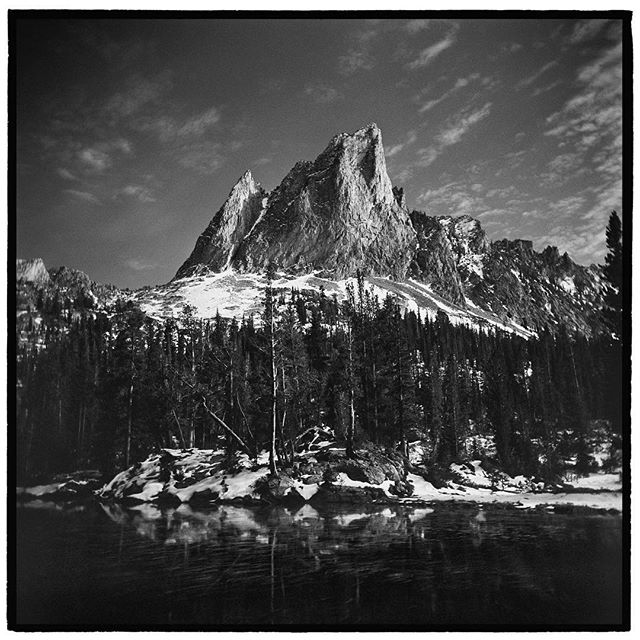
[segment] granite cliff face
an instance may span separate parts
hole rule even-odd
[[[36,258],[34,259],[16,259],[16,279],[18,283],[25,283],[29,282],[38,285],[47,285],[50,281],[50,277],[42,258]]]
[[[258,314],[269,265],[277,270],[276,286],[327,292],[345,298],[348,279],[360,274],[379,296],[393,295],[403,306],[432,315],[445,312],[451,320],[477,327],[493,326],[528,337],[545,328],[554,331],[563,326],[587,335],[605,330],[601,315],[605,286],[599,267],[582,267],[552,246],[538,253],[526,239],[489,241],[479,221],[465,215],[458,217],[434,217],[419,211],[408,212],[403,188],[392,185],[387,172],[381,133],[374,123],[351,134],[339,133],[314,161],[299,161],[272,192],[267,193],[247,170],[198,239],[192,252],[170,283],[128,294],[152,315],[168,316],[180,313],[180,304],[190,304],[204,317]],[[24,309],[33,308],[41,290],[65,304],[65,300],[80,300],[83,305],[99,305],[115,296],[112,288],[99,286],[81,272],[63,267],[47,271],[41,259],[17,261],[18,296]]]
[[[233,188],[224,204],[198,239],[192,253],[178,271],[176,277],[183,277],[193,274],[200,267],[205,266],[212,271],[222,271],[229,267],[240,245],[252,228],[264,208],[266,192],[262,188],[253,178],[251,171],[246,171]]]
[[[228,198],[196,243],[193,253],[176,273],[176,278],[221,273],[263,274],[269,265],[291,277],[310,274],[337,282],[361,273],[377,285],[409,297],[416,282],[423,292],[439,296],[461,312],[488,313],[494,319],[526,330],[555,329],[562,324],[586,334],[603,329],[599,314],[604,286],[598,268],[578,266],[551,246],[541,253],[534,251],[531,242],[524,240],[489,241],[478,220],[468,217],[431,217],[420,211],[408,212],[403,188],[392,185],[387,172],[381,133],[374,123],[351,134],[339,133],[314,161],[299,161],[273,191],[267,194],[248,172],[235,185]],[[391,278],[387,286],[380,279]]]
[[[415,210],[410,217],[418,233],[419,245],[411,266],[412,276],[429,284],[435,292],[458,304],[475,305],[492,312],[503,320],[515,322],[525,327],[555,330],[561,323],[586,334],[603,329],[599,311],[604,290],[604,284],[598,267],[585,267],[575,264],[566,253],[561,255],[556,247],[548,247],[542,252],[535,251],[530,240],[500,240],[489,242],[478,221],[467,216],[433,218]]]
[[[358,270],[365,274],[402,278],[406,275],[416,241],[416,235],[402,198],[395,195],[387,172],[381,133],[374,123],[352,134],[343,133],[335,136],[315,161],[303,161],[296,164],[278,187],[267,196],[252,180],[247,184],[244,176],[200,238],[190,258],[178,271],[177,277],[183,277],[200,264],[215,272],[230,267],[242,272],[264,271],[270,263],[278,269],[294,273],[317,271],[324,275],[339,278],[355,275]]]

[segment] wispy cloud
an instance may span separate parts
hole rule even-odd
[[[547,92],[561,85],[562,85],[562,81],[558,80],[550,83],[541,87],[536,88],[531,94],[532,98],[542,94]]]
[[[136,259],[130,259],[125,261],[125,266],[134,271],[144,271],[153,269],[159,266],[155,263],[150,262],[146,262]]]
[[[101,173],[111,166],[111,158],[106,152],[93,148],[85,148],[78,152],[78,158],[87,170]]]
[[[219,108],[212,106],[203,111],[187,117],[179,117],[162,113],[149,117],[141,119],[135,125],[140,131],[153,133],[161,142],[168,142],[176,139],[203,135],[210,129],[217,125],[221,118]]]
[[[183,136],[202,135],[210,128],[220,121],[220,115],[218,109],[215,107],[211,107],[196,115],[186,119],[177,131],[177,136]]]
[[[203,142],[191,143],[180,146],[175,152],[175,155],[179,164],[185,168],[190,169],[205,175],[213,174],[223,166],[226,160],[223,145],[216,142],[208,142]]]
[[[117,121],[136,115],[143,108],[151,104],[157,104],[173,87],[172,73],[165,71],[152,78],[144,78],[137,75],[130,77],[126,82],[124,89],[115,93],[109,98],[104,106],[104,113]]]
[[[406,31],[407,31],[411,34],[415,34],[427,29],[430,28],[433,21],[429,19],[414,19],[408,21],[405,26]]]
[[[313,83],[306,86],[304,90],[304,94],[320,104],[326,104],[334,102],[341,97],[339,92],[333,87],[325,83]]]
[[[559,152],[557,159],[573,153],[575,170],[588,171],[600,176],[607,184],[618,179],[621,174],[622,148],[621,60],[621,49],[618,45],[601,51],[596,58],[579,69],[575,82],[579,90],[571,99],[567,100],[561,109],[547,117],[545,136],[557,140]],[[549,171],[558,170],[561,165],[551,165]],[[610,204],[603,202],[601,206],[608,208]]]
[[[424,67],[428,65],[438,56],[444,51],[450,47],[455,43],[455,38],[453,35],[449,35],[441,40],[423,49],[415,59],[409,62],[407,66],[411,69],[416,69]]]
[[[433,98],[422,104],[418,110],[419,113],[426,113],[461,89],[467,87],[472,82],[480,78],[480,74],[474,73],[464,78],[459,78],[451,88],[443,93],[437,98]],[[416,100],[420,100],[419,95]]]
[[[370,70],[374,68],[375,64],[373,58],[368,51],[353,48],[349,50],[346,54],[339,57],[338,62],[338,69],[341,74],[347,76],[352,75],[361,70]]]
[[[77,157],[83,169],[89,172],[96,173],[102,173],[113,165],[113,154],[117,152],[121,154],[127,155],[132,152],[132,147],[129,141],[123,138],[118,138],[105,142],[98,143],[90,147],[81,148],[77,153]]]
[[[152,193],[150,189],[144,186],[138,185],[126,185],[120,192],[122,195],[136,199],[141,202],[149,203],[150,202],[155,202],[156,200]]]
[[[96,196],[89,192],[85,191],[70,189],[65,189],[64,193],[68,194],[77,199],[93,204],[101,204],[100,200]]]
[[[518,82],[515,86],[515,90],[520,90],[527,87],[531,85],[544,74],[549,70],[558,65],[557,61],[551,61],[547,63],[537,71],[525,78]]]
[[[70,181],[77,181],[78,177],[70,171],[65,168],[57,168],[56,172],[62,179]]]
[[[396,155],[402,151],[407,147],[415,143],[417,139],[417,135],[414,129],[408,132],[405,140],[402,142],[392,146],[386,150],[386,157],[392,157]]]
[[[492,102],[488,102],[480,108],[473,110],[466,109],[459,112],[452,118],[448,120],[435,137],[435,142],[431,146],[424,148],[418,150],[418,156],[417,163],[419,166],[426,167],[431,165],[447,147],[457,144],[473,126],[488,116],[491,110]]]
[[[457,143],[469,130],[474,125],[488,116],[490,112],[492,103],[488,101],[483,107],[469,113],[462,115],[438,134],[437,139],[442,147],[450,146]]]
[[[584,20],[581,20],[575,25],[573,30],[568,39],[571,44],[577,44],[591,39],[598,35],[607,24],[609,20],[593,19],[588,19]]]

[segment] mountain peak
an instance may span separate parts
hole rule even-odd
[[[406,274],[415,242],[415,234],[402,198],[394,192],[387,171],[381,133],[377,125],[372,123],[352,133],[335,135],[315,161],[298,161],[268,198],[248,171],[244,174],[198,241],[192,255],[178,272],[180,278],[198,263],[217,272],[230,267],[243,271],[263,271],[270,263],[280,269],[293,272],[319,271],[339,277],[354,276],[359,271],[366,274],[401,277]]]
[[[228,268],[241,243],[249,233],[260,214],[265,203],[266,192],[254,179],[249,169],[237,180],[226,201],[197,240],[195,248],[176,274],[177,278],[186,277],[202,266],[218,271],[223,271]]]

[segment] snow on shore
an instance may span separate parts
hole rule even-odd
[[[95,493],[100,499],[143,504],[171,502],[175,504],[249,501],[276,502],[286,499],[294,499],[302,503],[343,500],[352,504],[378,502],[411,505],[424,508],[426,503],[452,501],[485,504],[507,504],[523,509],[547,506],[551,509],[569,506],[621,511],[623,496],[619,473],[595,473],[549,489],[522,476],[513,478],[499,471],[487,471],[479,460],[450,465],[450,471],[453,478],[437,488],[420,474],[408,473],[404,484],[409,490],[398,494],[398,482],[387,478],[381,481],[366,482],[355,478],[359,467],[345,465],[344,452],[328,445],[323,448],[333,456],[331,462],[325,462],[324,478],[318,475],[319,469],[312,471],[314,478],[306,471],[283,473],[275,483],[269,479],[268,456],[263,452],[255,462],[245,455],[237,456],[232,473],[227,468],[228,461],[223,450],[165,449],[151,455],[145,460],[120,473]],[[61,493],[61,483],[18,489],[19,498],[29,500],[48,497],[70,497],[68,492]],[[309,453],[300,459],[315,460]]]
[[[533,508],[545,505],[551,506],[566,505],[576,506],[607,510],[622,511],[622,490],[619,482],[615,485],[608,483],[609,489],[598,493],[562,492],[557,493],[520,491],[494,490],[488,488],[459,485],[438,489],[418,475],[409,474],[408,479],[414,484],[414,495],[404,499],[404,503],[421,502],[462,501],[466,502],[511,504],[519,508]],[[614,485],[618,490],[610,490]],[[594,477],[591,482],[597,484]]]

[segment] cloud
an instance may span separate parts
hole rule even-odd
[[[536,88],[531,94],[532,97],[535,97],[543,93],[545,93],[561,85],[562,85],[562,81],[558,80],[550,83],[544,86]]]
[[[430,27],[433,21],[429,19],[414,19],[408,21],[405,26],[406,31],[407,31],[411,34],[415,34]]]
[[[142,202],[148,203],[149,202],[155,202],[156,200],[153,196],[152,192],[146,187],[139,185],[127,185],[119,192],[123,195],[134,198]]]
[[[177,136],[182,136],[201,135],[217,123],[220,119],[220,115],[218,110],[216,107],[212,107],[199,114],[187,119],[177,131]]]
[[[433,144],[425,148],[418,149],[416,162],[417,166],[426,167],[430,166],[441,154],[448,147],[457,144],[473,126],[488,116],[491,110],[492,102],[487,102],[484,106],[474,111],[466,109],[461,110],[453,117],[449,119],[436,135]]]
[[[407,65],[410,69],[415,69],[424,67],[428,65],[438,56],[444,51],[450,47],[455,43],[455,39],[453,35],[449,35],[432,45],[422,50],[416,58]]]
[[[107,153],[95,148],[85,148],[78,152],[78,157],[81,162],[88,170],[100,173],[104,171],[111,166],[111,158]]]
[[[172,76],[170,72],[165,71],[152,78],[143,78],[137,75],[130,78],[127,82],[127,88],[112,95],[107,101],[103,111],[117,121],[130,117],[139,112],[142,108],[159,102],[162,97],[173,88]]]
[[[568,39],[571,44],[577,44],[591,39],[598,35],[605,25],[609,22],[608,20],[594,19],[587,19],[585,20],[581,20],[575,25],[573,30]]]
[[[502,45],[501,50],[502,52],[510,54],[515,53],[519,51],[523,48],[523,44],[516,42],[506,43]]]
[[[334,88],[324,83],[315,83],[306,86],[303,93],[316,102],[323,104],[333,103],[341,97],[339,92]]]
[[[574,83],[578,90],[573,97],[565,102],[563,107],[546,118],[544,135],[557,141],[558,149],[562,149],[562,155],[575,154],[575,171],[583,174],[588,172],[593,175],[594,181],[604,180],[604,184],[610,184],[621,176],[622,166],[622,129],[621,66],[621,52],[620,45],[599,51],[595,58],[581,67],[578,71]],[[570,175],[564,177],[569,180]]]
[[[94,204],[101,204],[100,200],[96,196],[89,192],[71,189],[65,189],[64,192],[80,200]]]
[[[218,109],[214,105],[205,110],[192,116],[180,118],[165,114],[161,114],[139,120],[136,125],[140,131],[153,133],[160,142],[168,142],[176,139],[202,135],[219,122],[221,117]]]
[[[111,141],[98,143],[90,147],[81,148],[77,153],[77,157],[83,169],[92,173],[102,173],[107,169],[111,167],[113,163],[112,152],[119,152],[126,155],[132,153],[132,146],[125,138],[119,138]]]
[[[607,69],[606,75],[609,76],[614,72],[618,78],[619,73],[616,73],[617,68],[621,68],[622,45],[620,43],[615,46],[602,52],[598,58],[591,63],[583,67],[578,74],[578,80],[584,83],[597,83],[599,86],[606,85],[609,79],[608,77],[602,77],[603,73],[603,69]]]
[[[478,73],[474,73],[464,78],[458,78],[452,88],[444,92],[440,97],[429,100],[425,103],[424,102],[418,110],[419,113],[425,113],[442,102],[461,89],[466,87],[471,83],[479,79],[481,75]],[[416,100],[420,100],[420,96],[418,96]],[[488,80],[486,77],[483,81]]]
[[[56,171],[59,176],[65,180],[72,181],[76,181],[79,179],[73,173],[68,170],[64,168],[58,168]]]
[[[223,152],[223,147],[220,143],[212,142],[199,142],[197,143],[184,145],[175,151],[178,163],[185,168],[193,170],[204,175],[209,175],[215,173],[224,165],[226,158]]]
[[[392,157],[396,155],[402,151],[402,150],[416,142],[417,138],[416,132],[413,130],[408,132],[406,139],[402,142],[392,146],[386,151],[385,155],[388,157]]]
[[[557,65],[557,61],[552,61],[543,66],[539,70],[527,77],[518,82],[515,86],[515,90],[520,90],[529,86],[532,84],[545,73],[549,70]]]
[[[132,270],[137,271],[142,271],[154,269],[158,266],[156,263],[150,263],[146,262],[136,259],[130,259],[125,261],[125,265]]]
[[[338,58],[338,69],[340,74],[347,76],[352,75],[361,70],[370,70],[374,68],[375,63],[372,57],[367,51],[356,49],[350,49],[348,53]]]
[[[450,146],[457,143],[468,131],[471,127],[489,115],[492,103],[488,102],[482,107],[472,112],[461,115],[438,134],[437,139],[441,147]]]

